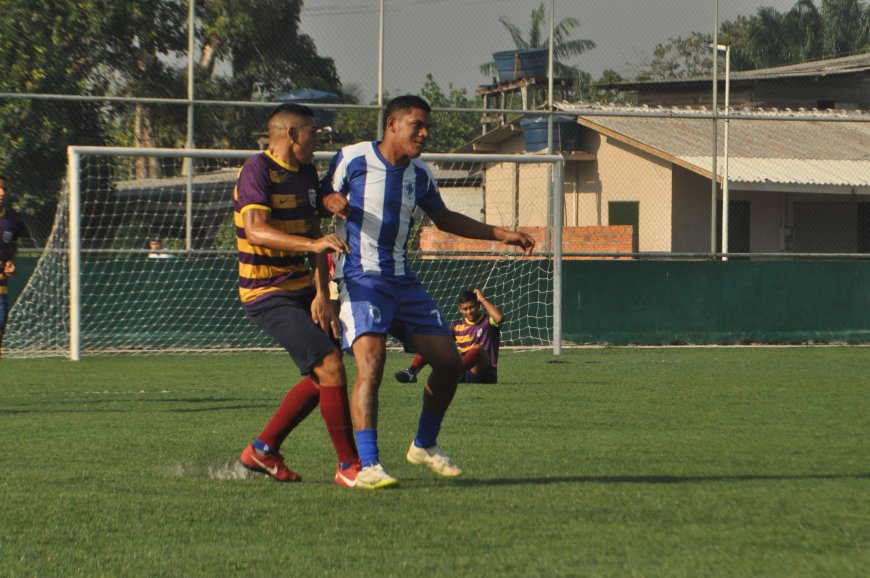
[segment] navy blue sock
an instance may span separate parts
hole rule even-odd
[[[373,429],[368,429],[364,430],[359,430],[355,432],[356,439],[360,458],[362,466],[365,467],[379,463],[379,455],[377,443],[377,430]]]
[[[258,438],[253,441],[252,444],[255,450],[259,453],[266,455],[276,452],[276,449],[271,447],[263,442]]]
[[[414,443],[417,447],[426,448],[436,445],[438,435],[440,431],[442,421],[445,415],[440,415],[432,414],[423,409],[420,416],[418,424],[418,431]]]

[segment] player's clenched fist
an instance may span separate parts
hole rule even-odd
[[[530,254],[534,248],[536,243],[533,237],[524,232],[518,231],[504,231],[504,232],[500,241],[505,244],[521,247],[526,255]]]
[[[336,192],[323,197],[323,204],[326,209],[335,215],[346,218],[350,215],[350,207],[347,198],[341,192]]]

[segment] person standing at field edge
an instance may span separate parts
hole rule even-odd
[[[0,176],[0,355],[2,355],[2,343],[9,312],[8,291],[8,277],[15,273],[15,259],[17,252],[17,242],[23,226],[20,215],[11,208],[11,204],[8,199],[8,179],[4,176]]]
[[[334,478],[336,483],[345,487],[371,487],[358,479],[359,459],[353,436],[347,393],[347,380],[341,353],[334,339],[339,336],[339,324],[329,303],[327,251],[347,251],[347,244],[335,234],[320,236],[319,220],[316,210],[317,172],[312,163],[318,140],[313,111],[308,107],[283,103],[268,118],[269,145],[267,150],[247,160],[240,171],[234,193],[234,215],[239,255],[239,288],[241,301],[248,317],[287,350],[304,377],[289,391],[261,433],[241,454],[240,461],[247,469],[263,472],[281,482],[299,482],[302,477],[287,467],[279,450],[290,432],[319,405],[339,462]],[[314,264],[313,272],[306,261],[306,257]]]
[[[336,231],[349,244],[349,252],[337,257],[335,276],[339,286],[340,314],[344,349],[353,351],[358,368],[352,394],[352,414],[362,465],[361,476],[376,480],[384,487],[398,483],[381,465],[377,440],[378,416],[378,394],[386,358],[386,333],[391,334],[428,360],[433,369],[424,387],[423,402],[416,435],[405,457],[411,463],[425,466],[443,477],[458,477],[463,470],[442,452],[437,442],[443,419],[456,391],[462,364],[450,331],[438,307],[409,268],[407,258],[407,242],[415,209],[419,206],[440,230],[469,238],[491,240],[522,248],[528,255],[536,241],[527,234],[484,224],[446,208],[429,167],[417,158],[422,152],[431,124],[431,107],[419,96],[407,95],[395,98],[386,106],[383,141],[363,142],[345,147],[336,154],[322,183],[324,206],[338,217]]]

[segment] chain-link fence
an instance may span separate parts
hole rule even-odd
[[[870,14],[864,1],[807,4],[780,0],[764,11],[751,2],[699,2],[640,3],[617,0],[581,4],[565,0],[400,0],[314,1],[150,0],[82,3],[41,0],[10,0],[4,4],[0,50],[0,169],[9,179],[12,204],[24,215],[29,233],[23,247],[45,245],[63,186],[67,145],[248,149],[265,146],[265,117],[276,103],[293,99],[316,108],[325,151],[379,135],[379,112],[390,95],[420,93],[435,106],[433,132],[427,149],[434,152],[535,153],[551,148],[565,156],[564,190],[565,258],[616,256],[644,258],[823,256],[862,258],[870,254],[870,123],[870,58],[867,28],[852,25]],[[163,178],[165,168],[145,157],[135,161],[135,179]],[[549,215],[520,210],[516,226],[538,227]],[[522,192],[540,175],[518,171],[511,187]],[[549,37],[555,54],[550,78]]]

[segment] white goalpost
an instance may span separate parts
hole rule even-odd
[[[232,199],[237,172],[245,160],[260,151],[94,147],[69,147],[68,192],[60,197],[53,230],[33,275],[11,311],[3,353],[12,357],[65,356],[77,361],[84,354],[213,352],[276,348],[275,344],[246,318],[238,299],[237,280],[238,269]],[[441,233],[421,214],[408,247],[414,271],[450,319],[456,316],[456,297],[465,290],[480,288],[506,313],[508,320],[501,331],[504,345],[561,348],[561,233],[562,213],[562,156],[553,155],[425,154],[448,208],[489,224],[526,230],[538,241],[531,257],[493,242],[468,240]],[[158,174],[143,174],[140,159],[157,159]],[[334,152],[318,152],[315,161],[324,171]]]

